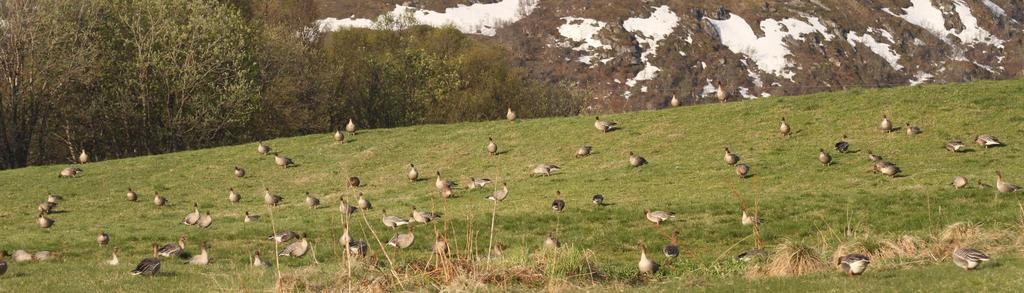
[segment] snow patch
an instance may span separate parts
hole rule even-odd
[[[703,87],[702,95],[700,96],[705,97],[717,94],[717,87],[713,84],[711,79],[706,79],[707,84]]]
[[[951,35],[957,38],[963,43],[969,45],[981,43],[1001,47],[1004,41],[992,35],[987,31],[979,26],[977,18],[973,16],[969,7],[961,0],[954,1],[955,10],[964,28],[962,31],[958,32],[954,29],[947,29],[945,26],[945,19],[942,11],[933,5],[931,0],[911,0],[911,6],[904,8],[905,14],[900,15],[893,13],[887,9],[882,9],[886,12],[901,18],[910,23],[923,28],[944,41],[948,42]]]
[[[465,33],[493,36],[502,25],[515,22],[530,14],[537,5],[537,0],[503,0],[498,2],[486,4],[478,3],[471,5],[461,5],[451,8],[446,8],[444,12],[440,12],[403,5],[395,5],[394,9],[378,17],[378,22],[388,17],[399,19],[407,16],[419,23],[436,27],[450,25]],[[324,31],[332,31],[344,28],[372,28],[377,22],[367,19],[361,19],[350,17],[345,19],[327,18],[315,21],[315,26]]]
[[[558,27],[558,31],[560,35],[572,41],[580,44],[572,48],[571,50],[590,53],[579,58],[579,61],[586,64],[591,64],[591,60],[597,56],[596,50],[610,50],[611,46],[603,43],[596,38],[599,32],[606,26],[606,22],[598,21],[593,19],[570,17],[562,17],[565,23]]]
[[[623,22],[623,28],[632,33],[639,43],[646,46],[645,50],[641,53],[641,61],[645,63],[645,67],[632,78],[627,80],[626,84],[631,87],[639,81],[649,80],[655,78],[661,69],[651,64],[650,58],[656,56],[658,43],[673,32],[680,19],[666,4],[655,9],[648,18],[629,18]]]
[[[754,99],[758,98],[757,96],[753,95],[750,94],[750,90],[748,88],[742,87],[738,87],[738,90],[741,96],[746,99]]]
[[[802,42],[804,35],[817,32],[822,34],[826,39],[830,39],[834,36],[828,32],[826,27],[820,23],[817,18],[807,18],[813,24],[789,17],[781,20],[767,19],[760,22],[760,28],[766,34],[762,37],[758,37],[748,23],[741,17],[735,14],[730,14],[730,18],[723,20],[708,19],[719,35],[722,43],[734,53],[745,55],[754,61],[761,70],[791,80],[796,73],[786,68],[794,65],[785,58],[790,52],[783,42],[788,36]]]
[[[914,79],[909,80],[910,85],[913,86],[921,84],[931,80],[934,76],[934,75],[928,73],[922,72],[918,72],[914,75]]]
[[[1005,16],[1005,10],[996,4],[992,2],[989,0],[983,0],[983,3],[995,16],[1000,17]]]
[[[847,35],[847,41],[851,46],[856,47],[856,43],[860,43],[868,47],[873,52],[884,59],[894,70],[900,70],[904,67],[898,63],[901,56],[899,55],[890,48],[890,44],[882,43],[878,41],[871,35],[866,33],[859,37],[855,32],[850,31]]]

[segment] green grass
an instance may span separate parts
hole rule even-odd
[[[739,225],[739,205],[732,193],[739,192],[748,204],[759,194],[765,244],[771,246],[789,239],[816,247],[827,262],[847,226],[868,243],[910,234],[925,240],[953,222],[981,223],[985,232],[1009,234],[1018,229],[1020,193],[997,195],[993,189],[976,188],[975,179],[994,184],[996,170],[1002,170],[1010,182],[1024,183],[1024,80],[839,92],[601,116],[621,123],[621,130],[603,134],[592,127],[593,116],[421,126],[362,131],[340,146],[327,133],[267,141],[268,145],[294,159],[299,166],[282,170],[250,144],[86,164],[80,178],[58,179],[55,174],[64,166],[40,166],[0,172],[0,218],[3,222],[1,249],[52,250],[61,254],[56,260],[39,263],[13,263],[0,281],[0,291],[200,290],[205,291],[269,290],[276,282],[275,270],[246,267],[248,255],[257,248],[269,257],[275,246],[264,238],[271,233],[271,222],[261,197],[264,186],[285,197],[285,204],[273,210],[277,228],[307,232],[316,244],[317,266],[310,253],[301,259],[281,258],[281,274],[302,279],[299,289],[346,288],[338,240],[342,219],[337,209],[341,194],[353,202],[356,191],[345,187],[347,176],[359,176],[367,186],[359,188],[377,207],[366,216],[384,242],[394,233],[380,224],[381,209],[407,217],[411,205],[444,213],[445,222],[415,228],[417,238],[411,249],[387,252],[409,286],[435,290],[448,285],[406,270],[427,262],[434,229],[450,229],[455,247],[464,251],[468,226],[475,231],[474,243],[486,248],[492,202],[482,199],[492,190],[464,190],[468,177],[487,177],[508,184],[512,193],[498,208],[495,239],[508,247],[507,266],[529,266],[539,259],[562,259],[565,263],[540,266],[548,285],[566,281],[576,288],[673,290],[681,287],[719,291],[779,289],[786,290],[862,291],[897,288],[910,291],[981,285],[992,291],[1022,286],[1018,277],[1024,269],[1016,241],[991,236],[973,243],[996,259],[977,272],[962,273],[947,260],[876,260],[865,276],[854,281],[833,271],[793,278],[744,278],[749,265],[732,261],[734,255],[753,246],[749,227]],[[197,253],[198,240],[210,242],[213,264],[202,268],[165,259],[160,278],[139,278],[127,274],[140,259],[147,256],[150,242],[170,243],[183,233],[190,237],[189,250]],[[664,264],[660,249],[673,229],[679,230],[683,256],[652,279],[636,277],[637,239],[648,244],[648,253]],[[355,271],[364,283],[390,277],[388,263],[357,213],[351,221],[353,238],[369,240],[374,263]],[[950,137],[969,141],[979,132],[999,137],[1009,146],[952,154],[941,148]],[[35,207],[49,191],[65,196],[53,228],[44,231],[35,224]],[[830,147],[843,134],[849,135],[854,154],[833,154],[836,163],[827,169],[816,162],[817,149]],[[868,172],[867,149],[901,166],[904,177],[890,178]],[[460,182],[456,199],[432,202],[434,170]],[[909,121],[925,130],[920,136],[879,132],[876,127],[884,111],[900,126]],[[209,230],[178,224],[195,201],[216,220]],[[752,166],[752,178],[739,179],[721,159],[726,145]],[[110,232],[113,246],[121,247],[122,266],[105,266],[110,247],[98,247],[93,239],[101,229]],[[567,255],[553,256],[537,252],[547,234],[557,226]],[[657,228],[643,219],[644,207],[677,212],[677,219]],[[530,178],[527,173],[538,163],[558,164],[564,170],[550,177]],[[548,207],[557,189],[564,194],[568,209],[558,217]],[[312,211],[302,203],[305,190],[321,198],[327,206]],[[777,135],[779,119],[784,115],[797,133],[786,140]],[[635,151],[651,161],[646,167],[629,168],[626,152]],[[972,188],[954,191],[947,183],[957,174],[970,178]],[[426,179],[411,183],[405,178],[408,163],[415,163]],[[594,155],[577,159],[572,156],[581,143],[594,145]],[[485,283],[488,287],[509,288],[539,286],[532,282]],[[494,137],[502,153],[490,158],[485,151],[488,136]],[[151,203],[154,190],[169,198],[170,205],[159,209]],[[602,193],[611,205],[600,209],[589,202],[592,194]],[[601,276],[593,282],[578,275],[590,263]],[[232,187],[243,193],[242,203],[228,203],[227,190]],[[246,210],[263,216],[258,223],[245,224],[240,220]],[[231,176],[233,165],[243,166],[250,174],[242,180]],[[128,186],[141,193],[138,203],[123,200]]]

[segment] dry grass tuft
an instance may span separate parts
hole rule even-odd
[[[927,256],[923,254],[927,253],[927,244],[922,240],[916,237],[908,235],[903,235],[893,240],[888,240],[890,239],[880,241],[880,246],[874,256],[880,259],[915,259]]]
[[[792,242],[788,240],[776,247],[767,264],[763,267],[755,267],[747,275],[756,276],[763,275],[772,277],[797,276],[821,272],[827,270],[828,266],[820,257],[817,251],[811,247],[806,245]]]
[[[977,236],[981,234],[981,225],[979,224],[964,222],[957,222],[946,227],[940,234],[939,239],[942,243],[960,243],[965,245],[976,238]]]

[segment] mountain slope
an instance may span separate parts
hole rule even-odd
[[[740,226],[737,192],[749,206],[758,194],[760,210],[767,222],[761,232],[769,247],[789,239],[814,245],[828,264],[832,249],[845,240],[863,241],[868,252],[877,252],[883,241],[909,234],[925,241],[953,222],[984,223],[971,243],[993,255],[996,265],[983,268],[984,277],[1011,284],[1020,268],[1018,230],[1020,193],[1001,195],[973,183],[977,179],[993,185],[996,170],[1002,170],[1010,182],[1024,182],[1021,152],[1024,139],[1024,80],[850,91],[622,114],[600,118],[618,121],[623,129],[603,134],[592,127],[593,117],[580,117],[436,125],[362,131],[337,145],[327,133],[266,142],[298,165],[282,170],[251,144],[86,164],[81,178],[55,178],[62,166],[40,166],[0,172],[0,214],[9,237],[0,238],[0,249],[53,250],[61,254],[55,262],[13,263],[0,283],[0,291],[29,288],[40,291],[125,289],[189,290],[193,289],[258,290],[274,287],[275,272],[246,266],[247,255],[258,248],[268,260],[275,246],[264,238],[274,230],[261,196],[265,187],[285,198],[283,206],[273,209],[273,227],[306,232],[315,244],[315,251],[301,259],[281,258],[279,267],[286,278],[308,288],[344,288],[344,269],[338,240],[342,221],[337,209],[341,195],[351,200],[362,191],[377,209],[351,217],[352,236],[369,242],[376,269],[359,264],[354,271],[360,286],[387,278],[388,257],[402,270],[425,265],[434,229],[448,229],[456,251],[465,256],[467,227],[472,227],[478,254],[487,246],[491,203],[483,198],[493,189],[466,191],[468,177],[484,177],[507,183],[512,193],[497,209],[495,241],[507,246],[505,262],[532,269],[545,234],[557,229],[566,253],[584,254],[603,276],[594,286],[636,284],[637,239],[649,244],[648,252],[664,263],[658,251],[672,230],[680,230],[683,258],[650,282],[695,287],[735,283],[752,265],[734,262],[732,256],[753,246],[749,227]],[[188,252],[196,252],[199,240],[211,244],[212,266],[189,266],[165,259],[162,278],[139,278],[128,275],[129,267],[148,255],[149,243],[172,243],[181,233],[189,236]],[[414,228],[417,238],[411,249],[381,253],[373,233],[386,242],[394,232],[379,223],[383,208],[393,215],[408,216],[412,206],[444,213],[444,221]],[[862,282],[867,287],[890,281],[871,277],[920,278],[920,273],[902,273],[905,267],[930,266],[936,260],[922,255],[898,259],[878,257]],[[941,147],[948,138],[969,139],[980,132],[995,135],[1009,144],[1004,147],[949,154]],[[35,207],[49,192],[65,196],[48,231],[35,226]],[[828,148],[845,133],[858,153],[834,154],[836,164],[824,168],[816,159],[818,148]],[[901,166],[904,176],[892,178],[870,173],[866,153],[870,150]],[[195,201],[216,220],[210,229],[189,228],[178,223]],[[722,147],[730,147],[752,166],[752,178],[739,179],[722,160]],[[125,263],[118,267],[96,266],[109,257],[109,248],[98,248],[93,239],[102,230],[109,232]],[[433,199],[434,170],[459,183],[455,199],[443,201]],[[925,129],[919,136],[877,131],[881,113],[887,113],[899,126],[908,121]],[[644,207],[677,212],[678,218],[657,227],[643,220]],[[564,169],[553,176],[532,178],[527,173],[538,163],[553,163]],[[556,191],[561,191],[569,208],[557,216],[549,207]],[[628,168],[626,152],[638,152],[652,163],[639,168]],[[796,134],[785,140],[776,133],[780,116],[792,123]],[[326,207],[311,211],[301,202],[305,191],[321,198]],[[946,184],[957,174],[971,178],[971,189],[954,190]],[[425,180],[410,183],[405,176],[409,162],[417,165]],[[550,269],[540,278],[579,280],[560,269]],[[169,199],[171,205],[158,209],[150,201],[155,190]],[[593,156],[572,158],[580,144],[594,145]],[[353,190],[344,186],[348,176],[359,176],[366,186]],[[604,194],[610,206],[601,208],[589,203],[592,194]],[[500,154],[492,157],[486,154],[487,136],[499,144]],[[241,191],[243,200],[235,205],[227,201],[228,187]],[[534,279],[521,278],[507,286],[545,286]],[[138,203],[123,200],[129,186],[142,194]],[[258,223],[242,223],[245,210],[264,216]],[[406,285],[434,284],[437,279],[408,277]],[[959,271],[942,269],[929,277],[945,280]],[[232,167],[238,165],[249,171],[246,178],[233,178]],[[50,282],[48,274],[58,274],[67,282]],[[840,238],[843,229],[856,236]],[[363,222],[363,214],[373,229],[372,233]]]
[[[507,0],[499,1],[383,1],[371,5],[340,1],[320,1],[320,12],[337,26],[369,27],[379,15],[401,16],[408,11],[421,23],[436,25],[452,22],[466,33],[489,35],[509,47],[536,78],[554,81],[572,81],[593,91],[593,108],[609,111],[652,109],[665,107],[673,94],[688,103],[702,103],[713,99],[714,86],[720,81],[732,100],[838,90],[853,87],[886,87],[930,82],[941,83],[1018,77],[1024,74],[1024,6],[1020,1],[1000,0],[753,1],[741,0],[717,1],[713,3],[666,1],[614,1],[600,2],[569,0]],[[521,7],[501,10],[506,13],[491,15],[496,8]]]

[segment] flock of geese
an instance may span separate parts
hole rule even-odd
[[[413,206],[409,219],[382,210],[381,224],[395,230],[406,225],[405,232],[397,234],[388,241],[387,246],[409,248],[415,240],[411,223],[429,223],[440,218],[441,214],[429,211],[422,211]],[[180,258],[187,249],[188,235],[181,235],[176,242],[161,245],[152,242],[152,256],[140,261],[130,274],[153,276],[160,272],[162,258]],[[268,236],[268,240],[287,245],[279,252],[279,256],[302,257],[310,248],[310,242],[304,233],[284,230]],[[971,247],[961,247],[957,244],[952,253],[952,260],[958,266],[966,270],[977,268],[981,263],[991,259],[984,253]],[[839,257],[836,266],[847,274],[853,276],[862,274],[872,260],[867,256],[858,252]],[[63,199],[60,195],[48,194],[47,199],[38,206],[38,226],[50,230],[56,222],[47,216]],[[209,211],[202,213],[195,202],[192,210],[183,217],[180,224],[208,229],[214,222]],[[874,172],[892,177],[898,176],[902,171],[897,165],[868,150],[868,157]],[[372,209],[374,205],[359,192],[354,205],[341,196],[339,211],[345,215]],[[752,166],[742,162],[741,156],[725,147],[723,159],[726,164],[733,167],[740,178],[747,178]],[[352,238],[346,226],[340,240],[352,255],[365,256],[368,250],[368,242]],[[643,274],[657,273],[660,265],[647,254],[645,245],[641,240],[638,244],[640,255],[638,271]],[[256,149],[259,154],[274,156],[273,163],[283,169],[295,166],[294,161],[273,150],[262,142],[258,142]],[[677,217],[672,211],[643,209],[644,218],[658,226]],[[437,171],[434,186],[443,198],[452,197],[455,183],[446,179]],[[678,231],[673,231],[668,243],[662,249],[669,262],[680,254]],[[191,255],[186,263],[205,266],[211,261],[205,242],[200,242],[198,254]],[[530,172],[529,176],[548,176],[561,170],[560,166],[549,164],[539,164]],[[605,134],[620,128],[618,123],[595,117],[593,127]],[[1004,145],[996,137],[989,135],[976,135],[973,142],[986,148]],[[35,255],[19,250],[13,256],[15,261],[38,260],[49,258],[51,252],[40,252]],[[1019,191],[1019,187],[1004,180],[1002,173],[997,171],[996,189],[1002,193]],[[448,252],[448,245],[444,236],[435,231],[433,252],[445,256]],[[760,225],[761,220],[756,211],[749,213],[742,207],[741,224],[748,226]],[[509,190],[506,182],[487,197],[496,204],[508,198]],[[645,158],[632,152],[628,152],[628,165],[638,169],[649,163]],[[284,198],[264,189],[264,203],[272,207],[280,205]],[[963,152],[967,148],[961,140],[949,140],[944,147],[951,152]],[[567,205],[558,190],[550,207],[556,212],[562,212]],[[61,169],[58,177],[78,177],[83,171],[78,166]],[[845,134],[834,146],[835,152],[850,153],[850,145]],[[468,189],[482,188],[493,182],[485,178],[470,178]],[[251,254],[249,263],[253,266],[263,267],[269,265],[256,250]],[[554,233],[549,233],[543,242],[544,247],[558,248],[561,244]],[[892,132],[896,130],[888,116],[884,115],[878,127],[883,132]],[[778,131],[784,138],[793,135],[793,129],[783,117]],[[823,147],[816,158],[826,167],[831,165],[833,158]],[[409,164],[406,176],[411,181],[419,180],[421,175],[414,164]],[[582,145],[573,155],[578,158],[590,156],[592,149],[591,145]],[[305,203],[310,209],[322,205],[319,199],[306,192]],[[494,139],[489,137],[486,149],[490,157],[498,154],[498,146]],[[8,270],[7,251],[0,252],[0,276]],[[95,240],[101,247],[111,243],[111,236],[102,231]],[[922,128],[907,123],[905,129],[908,136],[922,133]],[[957,176],[951,184],[956,188],[964,188],[968,183],[968,179]],[[153,201],[156,206],[165,206],[168,200],[155,191]],[[239,202],[242,196],[231,187],[227,199],[233,203]],[[111,258],[105,263],[119,266],[118,249],[114,246]],[[339,145],[345,143],[345,133],[338,129],[332,136]],[[129,187],[126,195],[127,201],[137,201],[140,195]],[[592,196],[593,204],[604,206],[606,199],[602,194]],[[348,187],[359,187],[361,183],[358,177],[350,177],[347,183]],[[245,169],[234,165],[234,177],[246,177]],[[246,211],[244,218],[245,223],[257,221],[259,217]],[[356,133],[356,127],[351,118],[345,128],[350,135]],[[83,149],[78,162],[84,165],[90,159]],[[510,122],[516,120],[516,114],[509,107],[506,117]],[[492,246],[488,248],[500,251],[500,244]]]

